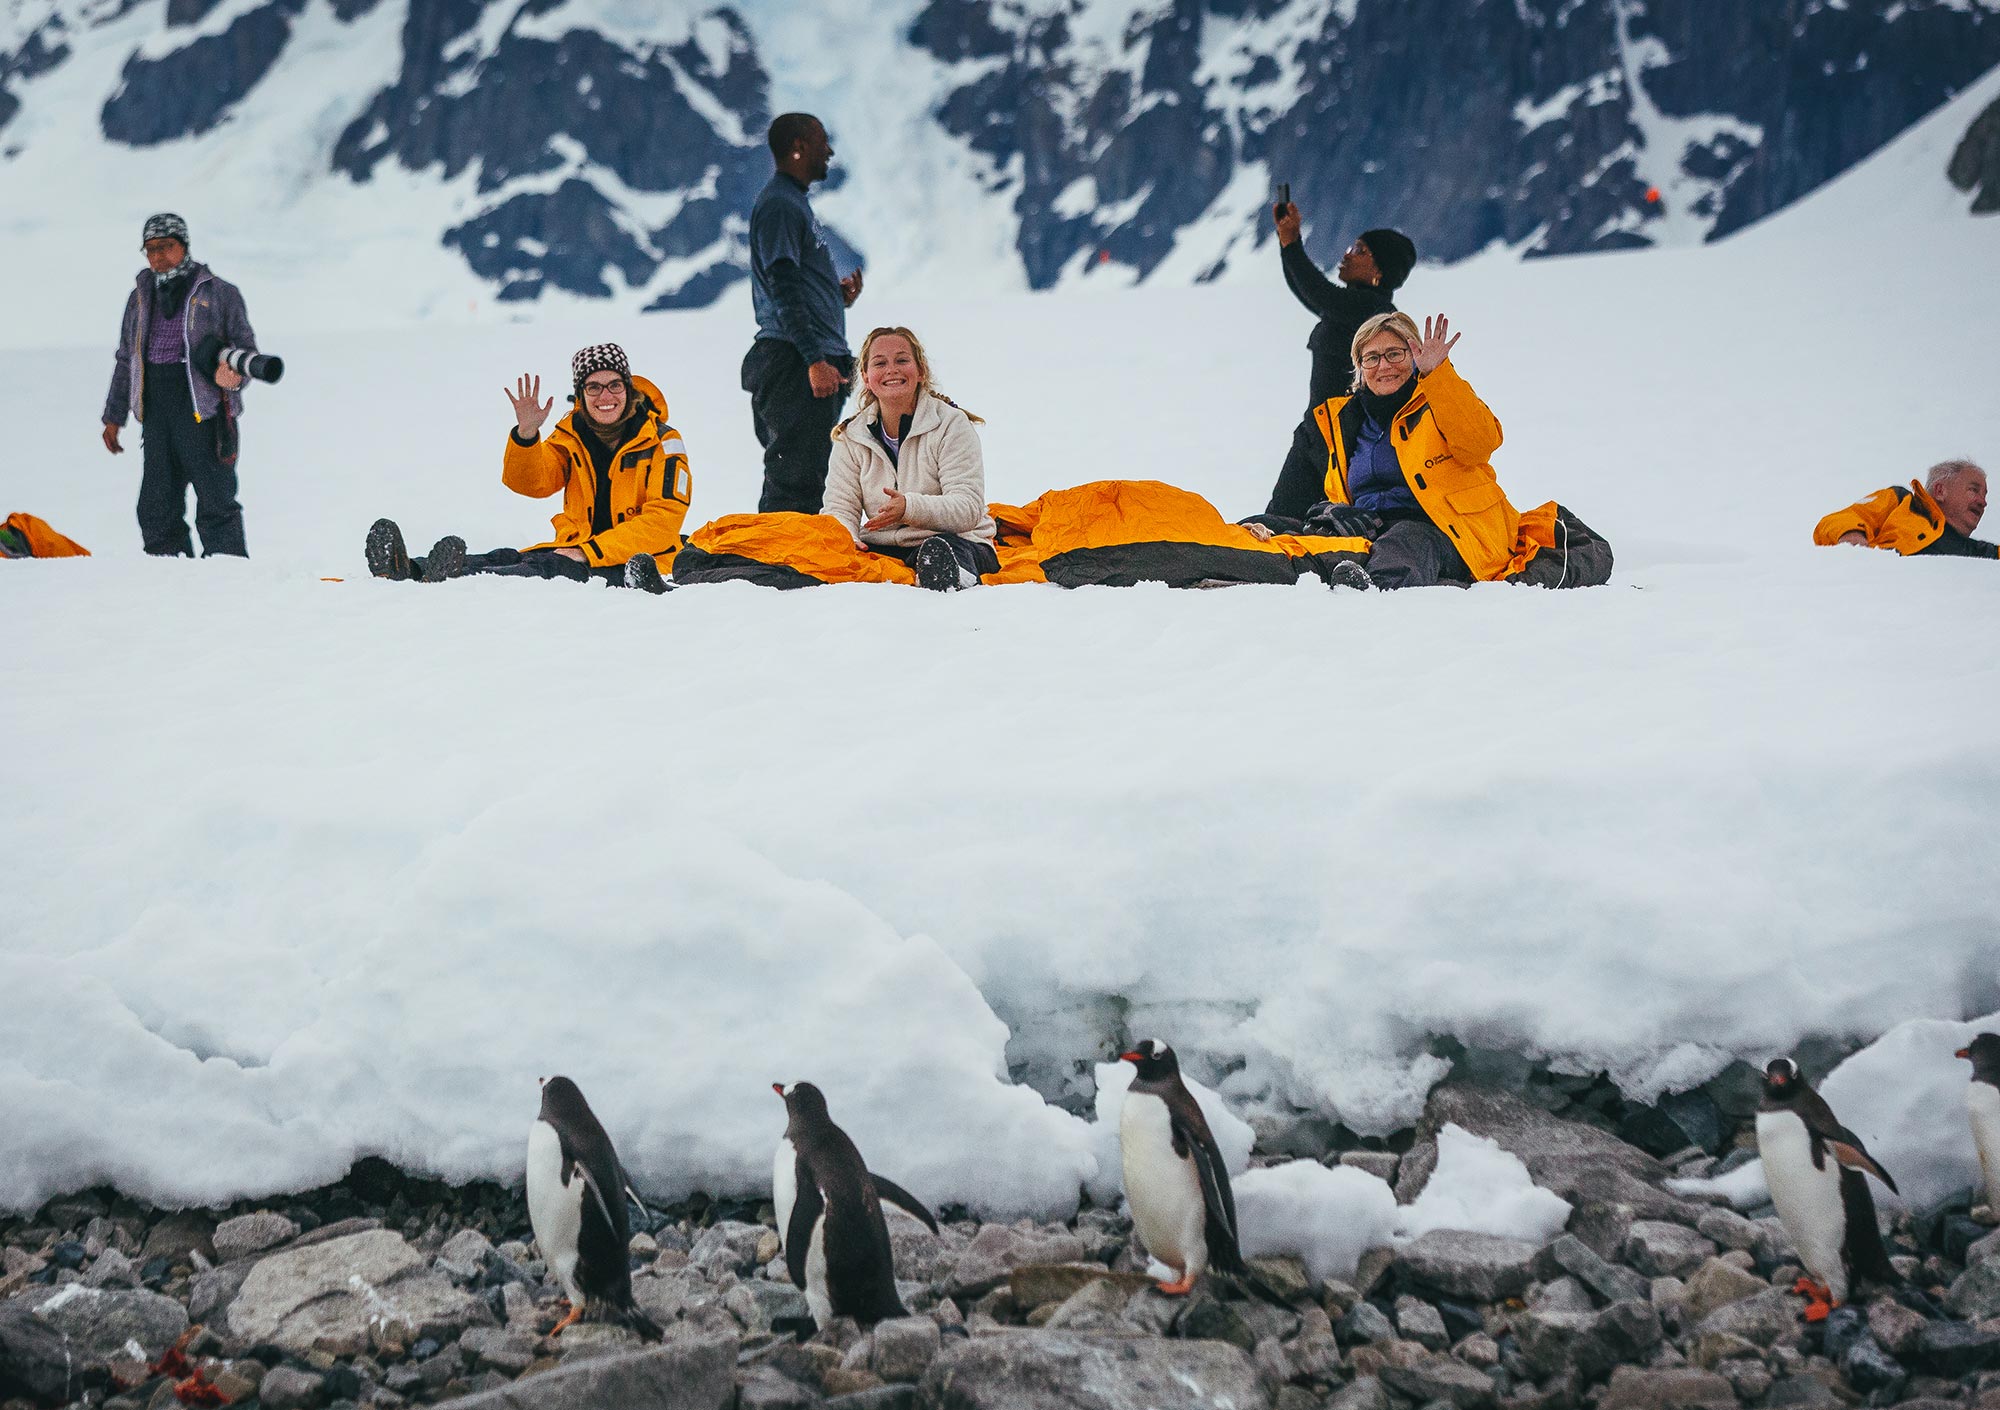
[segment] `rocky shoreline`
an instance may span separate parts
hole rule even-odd
[[[0,1219],[0,1410],[67,1405],[146,1410],[188,1404],[319,1410],[454,1403],[471,1410],[620,1406],[708,1410],[950,1410],[1232,1406],[1244,1410],[1665,1410],[1912,1404],[2000,1410],[2000,1236],[1972,1218],[1966,1198],[1887,1221],[1901,1289],[1864,1289],[1821,1327],[1804,1324],[1790,1286],[1800,1273],[1780,1224],[1672,1192],[1670,1177],[1708,1174],[1746,1159],[1743,1119],[1723,1094],[1654,1109],[1592,1107],[1592,1082],[1488,1070],[1500,1083],[1437,1088],[1419,1127],[1369,1149],[1306,1126],[1259,1129],[1259,1161],[1303,1154],[1371,1169],[1410,1201],[1428,1180],[1445,1123],[1494,1139],[1575,1208],[1566,1231],[1546,1245],[1446,1230],[1364,1256],[1353,1278],[1314,1285],[1294,1258],[1257,1259],[1260,1295],[1213,1278],[1179,1300],[1155,1292],[1123,1216],[1091,1207],[1060,1226],[948,1220],[940,1237],[899,1216],[890,1220],[908,1317],[863,1330],[841,1321],[802,1343],[788,1330],[807,1308],[785,1276],[768,1203],[697,1199],[639,1220],[632,1244],[636,1301],[668,1330],[664,1345],[644,1346],[626,1330],[584,1323],[550,1340],[562,1303],[533,1249],[522,1193],[490,1184],[453,1188],[364,1160],[337,1186],[211,1211],[160,1212],[102,1190],[54,1200],[31,1217]]]

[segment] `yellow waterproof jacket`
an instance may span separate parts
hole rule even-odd
[[[1520,569],[1542,545],[1539,541],[1519,542],[1521,517],[1498,484],[1489,459],[1502,443],[1501,423],[1447,360],[1419,381],[1410,401],[1397,414],[1389,436],[1406,483],[1428,518],[1451,539],[1478,581],[1495,580]],[[1356,396],[1333,397],[1314,409],[1315,419],[1329,449],[1324,498],[1335,504],[1351,504],[1347,486],[1347,446],[1358,433],[1362,407]]]
[[[631,378],[646,407],[637,432],[611,457],[611,527],[601,534],[592,535],[592,514],[597,494],[596,468],[576,421],[584,410],[573,408],[547,437],[525,446],[508,432],[502,483],[518,493],[539,499],[563,491],[563,507],[551,520],[556,537],[525,550],[577,547],[592,567],[616,566],[639,553],[653,553],[663,573],[670,572],[691,496],[691,476],[682,439],[665,419],[668,405],[657,387],[645,378]]]
[[[1908,488],[1889,486],[1857,503],[1821,518],[1813,533],[1816,545],[1834,545],[1848,532],[1859,531],[1865,534],[1868,546],[1891,549],[1904,556],[1920,552],[1938,541],[1945,527],[1944,514],[1919,481],[1913,480]]]

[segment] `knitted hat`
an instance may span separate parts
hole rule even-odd
[[[625,351],[616,343],[605,343],[584,348],[575,353],[572,359],[573,385],[580,392],[585,379],[594,372],[613,370],[629,381],[630,375],[629,362]]]
[[[143,227],[142,244],[157,239],[177,239],[185,249],[189,243],[188,227],[183,218],[173,213],[159,213],[148,218]]]
[[[1361,237],[1382,276],[1381,287],[1392,291],[1403,284],[1413,269],[1417,258],[1415,247],[1411,240],[1399,231],[1387,227],[1364,231]]]

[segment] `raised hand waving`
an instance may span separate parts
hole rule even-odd
[[[540,401],[541,390],[539,378],[523,374],[518,380],[515,391],[508,393],[503,386],[503,391],[513,408],[520,436],[525,440],[532,440],[537,437],[553,406],[553,396],[546,401]]]
[[[1447,341],[1448,319],[1441,315],[1434,318],[1426,317],[1422,337],[1412,351],[1419,375],[1428,375],[1446,360],[1461,335],[1452,333]]]

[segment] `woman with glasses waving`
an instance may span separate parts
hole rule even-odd
[[[551,518],[554,539],[520,550],[505,548],[468,556],[463,538],[453,535],[440,539],[425,558],[411,559],[397,523],[378,519],[367,535],[366,556],[372,575],[382,578],[436,582],[472,573],[606,582],[664,592],[691,495],[691,478],[683,441],[666,419],[666,401],[654,383],[632,375],[624,349],[609,343],[580,349],[572,358],[573,409],[545,440],[540,433],[555,399],[542,400],[540,380],[523,374],[507,397],[516,420],[504,453],[503,484],[534,499],[563,493],[562,509]]]
[[[1373,544],[1366,572],[1373,585],[1384,589],[1491,580],[1508,572],[1515,554],[1519,516],[1498,485],[1488,459],[1501,443],[1501,425],[1448,360],[1457,340],[1444,317],[1427,318],[1421,333],[1410,316],[1396,311],[1366,320],[1353,337],[1354,385],[1351,395],[1331,397],[1308,413],[1264,514],[1244,522],[1262,539],[1275,530],[1370,538]]]

